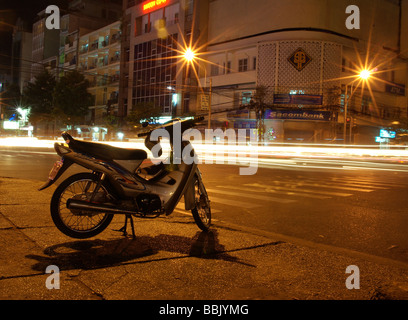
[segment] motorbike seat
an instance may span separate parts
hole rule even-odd
[[[77,152],[88,154],[100,159],[105,160],[143,160],[147,159],[147,154],[145,150],[139,149],[133,149],[121,148],[94,142],[89,142],[75,139],[67,133],[63,133],[62,135],[64,139],[68,144],[70,148]]]

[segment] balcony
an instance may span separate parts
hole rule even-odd
[[[110,40],[110,44],[113,44],[119,42],[121,38],[121,36],[120,32],[118,32],[112,35]]]
[[[80,63],[78,69],[80,71],[84,71],[88,70],[88,64],[86,63]]]
[[[120,55],[118,54],[115,55],[110,58],[110,64],[116,63],[116,62],[120,61]]]
[[[99,45],[98,40],[94,41],[90,46],[90,47],[89,51],[93,51],[98,49]]]
[[[109,45],[109,41],[107,40],[105,40],[100,43],[100,48],[103,48],[108,46]]]
[[[114,74],[116,75],[113,75],[110,77],[111,81],[111,83],[119,82],[120,75],[118,74]]]
[[[80,54],[83,54],[88,52],[89,46],[88,44],[84,44],[86,45],[82,45],[79,51]]]
[[[69,66],[76,65],[76,56],[74,56],[69,62]]]

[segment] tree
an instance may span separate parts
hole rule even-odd
[[[52,128],[52,135],[55,134],[56,127],[55,118],[53,114],[54,109],[53,106],[53,92],[56,85],[56,78],[46,70],[43,71],[35,77],[33,82],[28,83],[23,92],[23,99],[26,105],[30,107],[29,121],[34,125],[34,134],[37,135],[40,131],[44,129],[43,134],[50,135],[49,129]]]
[[[258,139],[259,143],[264,141],[265,128],[264,123],[265,113],[267,106],[265,103],[265,98],[267,94],[267,87],[262,85],[261,86],[257,86],[256,89],[254,96],[254,100],[251,100],[251,108],[253,108],[255,112],[256,116],[257,127],[258,133]]]
[[[140,125],[141,121],[145,121],[152,122],[156,121],[162,114],[162,107],[156,105],[152,102],[147,102],[145,103],[140,103],[134,106],[133,106],[132,110],[128,116],[126,118],[126,122],[131,125],[135,126]]]
[[[8,119],[14,114],[16,114],[16,108],[21,107],[23,107],[25,104],[23,100],[22,95],[20,91],[20,87],[16,84],[12,83],[10,84],[6,84],[6,90],[2,93],[1,98],[1,104],[2,108],[0,108],[2,114],[4,118],[4,119]]]
[[[42,120],[47,119],[51,119],[53,112],[53,93],[56,85],[56,81],[54,77],[46,70],[36,76],[33,82],[28,83],[23,92],[23,96],[25,103],[31,107],[30,120],[35,123]]]
[[[55,107],[54,113],[61,119],[68,123],[74,123],[82,120],[89,110],[88,107],[92,105],[92,95],[87,90],[89,86],[89,82],[82,74],[75,70],[68,72],[62,77],[56,85],[53,92]]]
[[[114,132],[118,130],[119,126],[119,119],[117,116],[110,114],[108,114],[104,116],[103,119],[104,126],[106,126],[110,135],[111,140],[114,136]]]

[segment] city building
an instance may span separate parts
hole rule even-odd
[[[60,29],[47,29],[45,23],[48,16],[45,9],[38,13],[37,19],[34,23],[32,29],[32,57],[31,80],[45,68],[49,70],[56,76],[62,75],[66,70],[73,70],[77,68],[78,48],[78,40],[80,36],[102,27],[119,19],[122,11],[122,0],[72,0],[69,1],[67,10],[60,10]]]
[[[32,29],[32,54],[31,79],[32,79],[46,68],[50,69],[55,76],[57,76],[57,71],[59,51],[59,29],[47,29],[46,24],[47,15],[45,9],[37,14],[37,19],[34,23]]]
[[[30,28],[20,19],[18,19],[13,29],[12,42],[12,50],[11,71],[12,83],[18,85],[21,91],[30,80],[31,76],[32,43],[32,39],[31,26]]]
[[[150,102],[162,107],[162,115],[164,119],[179,115],[195,113],[196,87],[192,69],[188,75],[183,67],[181,54],[185,49],[184,42],[188,43],[191,36],[198,38],[199,33],[194,31],[200,27],[204,30],[203,26],[207,20],[208,1],[178,0],[144,1],[125,0],[124,4],[122,54],[120,90],[119,95],[119,111],[118,115],[122,118],[126,117],[134,108],[140,108]],[[198,17],[193,25],[193,16]],[[205,34],[201,39],[206,39]],[[193,90],[189,89],[193,84]]]
[[[119,19],[122,12],[122,0],[71,0],[68,4],[67,10],[60,10],[60,29],[47,29],[45,23],[48,16],[45,9],[38,14],[37,21],[33,24],[31,70],[31,82],[37,74],[46,69],[57,78],[63,76],[65,72],[72,70],[85,69],[78,66],[79,60],[80,38],[93,31],[102,28]],[[48,132],[46,123],[37,124],[36,132]],[[89,118],[83,121],[83,125],[92,125],[91,109]],[[80,49],[85,53],[84,47]]]
[[[79,38],[79,47],[78,70],[83,73],[90,83],[89,91],[94,97],[94,105],[90,107],[91,113],[90,123],[97,126],[101,126],[105,125],[105,115],[117,115],[118,105],[120,62],[121,38],[121,22],[117,21],[104,27],[84,35]]]
[[[255,111],[261,96],[265,111],[261,139],[267,141],[320,143],[325,142],[374,144],[382,128],[393,132],[407,126],[407,101],[405,89],[407,78],[407,36],[402,30],[406,29],[408,8],[406,2],[397,0],[381,1],[359,0],[354,2],[352,7],[345,1],[218,0],[214,1],[189,1],[181,0],[145,1],[125,0],[124,5],[121,77],[119,99],[119,115],[124,118],[132,109],[148,101],[153,101],[163,107],[163,116],[198,114],[208,115],[210,128],[249,128],[259,133]],[[190,36],[200,58],[190,65],[196,67],[186,75],[183,53],[183,38],[190,44]],[[363,69],[368,69],[364,77],[360,74]]]
[[[346,13],[347,3],[343,1],[299,1],[223,0],[210,2],[208,29],[207,62],[202,63],[206,71],[200,82],[203,87],[208,87],[211,79],[211,110],[236,109],[217,116],[218,123],[225,123],[234,128],[246,128],[256,130],[256,116],[251,108],[241,108],[256,102],[257,89],[264,92],[263,98],[266,108],[263,133],[265,141],[306,142],[330,142],[367,143],[374,144],[381,128],[395,130],[406,120],[407,103],[405,89],[407,77],[406,51],[401,49],[401,24],[406,20],[406,12],[398,1],[354,1],[360,11],[360,29],[348,29],[345,22],[350,15]],[[364,69],[369,70],[367,79],[361,79],[360,72]],[[206,104],[196,111],[206,110]]]
[[[109,24],[119,20],[122,12],[121,0],[107,0],[103,1],[91,0],[72,0],[68,6],[68,12],[61,15],[61,21],[59,55],[59,66],[60,74],[62,74],[66,71],[77,69],[78,63],[78,42],[80,37],[88,33],[101,28]]]

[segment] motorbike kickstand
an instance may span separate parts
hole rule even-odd
[[[125,223],[123,227],[118,230],[119,232],[123,232],[123,236],[125,236],[126,237],[128,233],[127,232],[127,224],[128,218],[131,222],[132,234],[134,240],[136,238],[134,229],[134,225],[133,218],[130,214],[126,214],[125,217]]]

